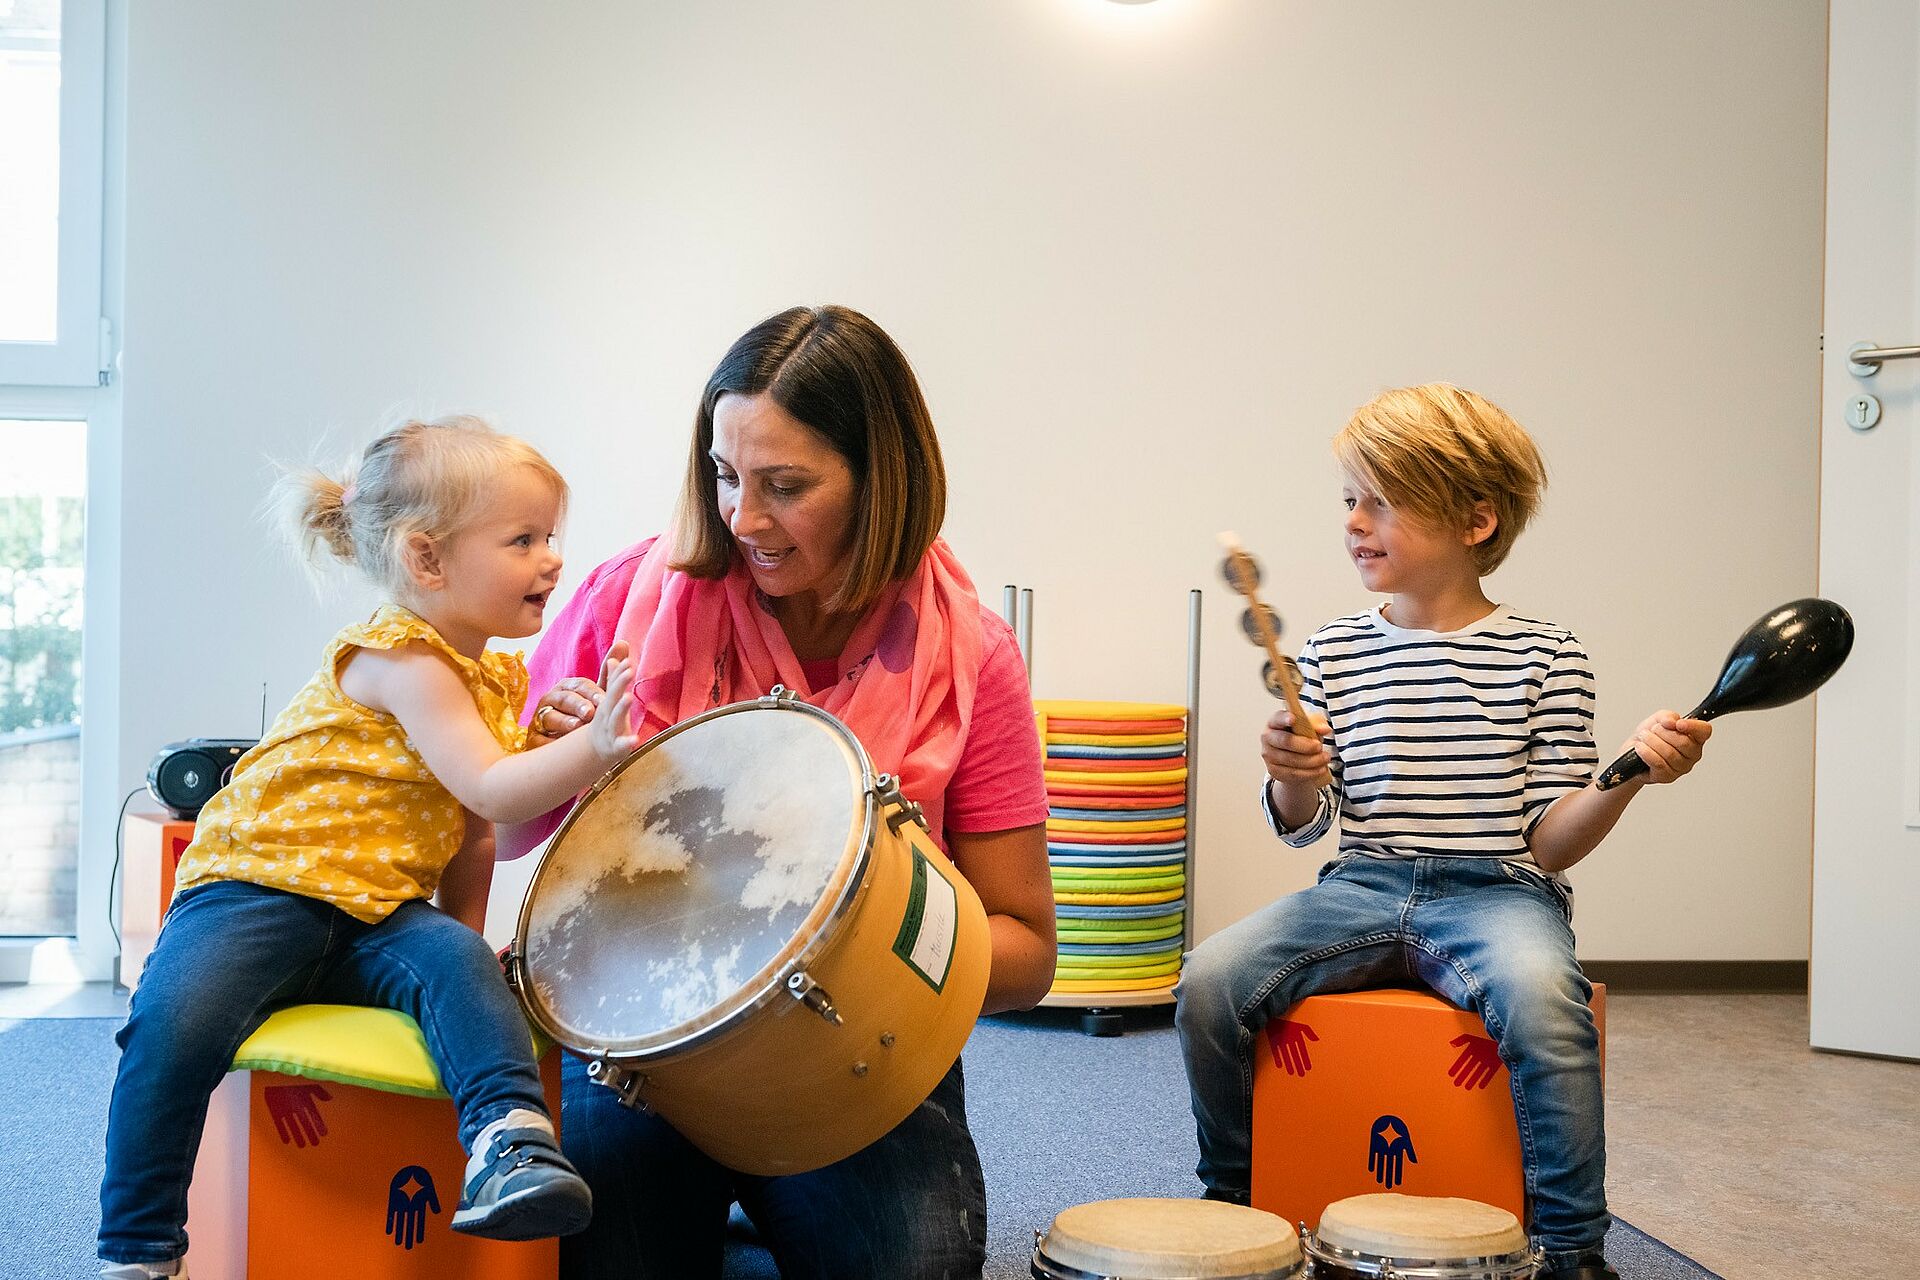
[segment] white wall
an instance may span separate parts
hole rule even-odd
[[[1547,509],[1491,590],[1576,628],[1599,671],[1604,750],[1656,705],[1687,706],[1705,692],[1736,632],[1771,605],[1814,590],[1825,6],[1809,2],[1435,5],[1168,0],[1138,8],[1095,0],[527,5],[445,0],[308,6],[153,0],[131,11],[121,769],[133,779],[161,741],[254,729],[261,681],[279,703],[354,605],[319,604],[251,520],[273,456],[342,451],[394,412],[483,411],[546,448],[577,486],[570,577],[664,520],[698,389],[724,346],[750,323],[794,301],[845,301],[888,326],[921,370],[953,472],[949,536],[991,600],[1010,579],[1038,588],[1037,691],[1044,696],[1182,698],[1186,588],[1208,587],[1197,910],[1205,933],[1308,881],[1318,860],[1271,842],[1253,809],[1254,733],[1270,706],[1215,571],[1215,531],[1230,526],[1261,556],[1295,644],[1318,621],[1367,603],[1343,557],[1327,439],[1354,406],[1383,386],[1446,377],[1489,393],[1535,431],[1554,471]],[[1807,953],[1811,711],[1802,707],[1727,722],[1695,779],[1644,797],[1578,879],[1583,953],[1592,958],[1803,958]]]

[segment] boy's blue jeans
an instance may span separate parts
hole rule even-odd
[[[485,939],[424,901],[406,902],[381,924],[364,923],[326,903],[249,883],[221,881],[193,887],[172,903],[117,1040],[122,1052],[109,1110],[98,1254],[108,1262],[166,1262],[186,1253],[187,1189],[211,1098],[239,1046],[276,1006],[294,1003],[332,1003],[395,1008],[415,1017],[460,1117],[460,1138],[467,1147],[481,1128],[518,1106],[546,1113],[526,1021]]]
[[[1252,1054],[1261,1027],[1310,995],[1416,983],[1481,1016],[1510,1073],[1534,1238],[1555,1268],[1599,1249],[1610,1222],[1605,1202],[1603,1103],[1596,1028],[1588,1003],[1592,989],[1575,960],[1569,900],[1540,873],[1493,858],[1428,857],[1394,860],[1352,856],[1328,864],[1315,886],[1288,896],[1207,939],[1183,962],[1176,1015],[1198,1130],[1201,1179],[1211,1191],[1244,1201],[1250,1185]]]

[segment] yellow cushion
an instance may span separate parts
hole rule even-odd
[[[1035,711],[1043,715],[1071,719],[1116,720],[1169,719],[1186,716],[1188,709],[1183,705],[1134,702],[1053,700],[1035,700]]]
[[[1049,783],[1074,784],[1085,783],[1142,786],[1186,781],[1189,772],[1184,766],[1176,769],[1115,771],[1094,771],[1063,769],[1047,769],[1043,771],[1043,779]],[[1073,762],[1057,760],[1049,763],[1068,764]]]
[[[1172,988],[1178,974],[1133,978],[1071,979],[1057,977],[1051,989],[1054,994],[1118,991],[1136,991]]]
[[[1050,745],[1115,746],[1137,746],[1174,745],[1186,743],[1187,736],[1185,732],[1173,732],[1153,734],[1118,734],[1049,732],[1045,732],[1045,742]]]
[[[270,1071],[414,1096],[447,1098],[419,1027],[411,1017],[394,1009],[310,1003],[288,1007],[273,1013],[238,1049],[230,1069]],[[533,1036],[536,1057],[549,1047],[542,1036]]]
[[[1135,834],[1184,832],[1187,822],[1185,817],[1142,820],[1127,818],[1112,820],[1076,819],[1048,819],[1044,827],[1048,832],[1063,833],[1112,833]]]
[[[1055,891],[1055,903],[1067,905],[1105,905],[1128,906],[1146,905],[1176,901],[1184,896],[1184,887],[1177,887],[1147,892],[1105,892]]]

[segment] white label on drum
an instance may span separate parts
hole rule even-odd
[[[912,883],[905,916],[893,947],[895,953],[937,992],[942,990],[951,965],[957,933],[957,897],[953,885],[917,848],[913,853]]]

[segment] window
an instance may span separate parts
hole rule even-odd
[[[102,231],[121,217],[108,122],[125,109],[121,86],[109,83],[109,47],[125,43],[125,6],[103,0],[0,0],[0,981],[110,978],[117,942],[109,925],[114,822],[121,789],[116,752],[119,710],[112,676],[118,665],[118,389],[104,375],[115,338],[101,317],[115,314],[122,288]],[[79,660],[84,595],[88,662],[108,679],[85,681]],[[84,752],[80,708],[87,705]]]
[[[105,75],[104,0],[0,0],[0,385],[89,386],[102,382],[103,352],[112,349],[101,320],[101,222]]]
[[[0,852],[0,935],[61,935],[74,933],[81,783],[80,728],[81,637],[86,476],[86,423],[66,421],[0,421],[0,452],[10,463],[0,480],[0,830],[7,834]]]

